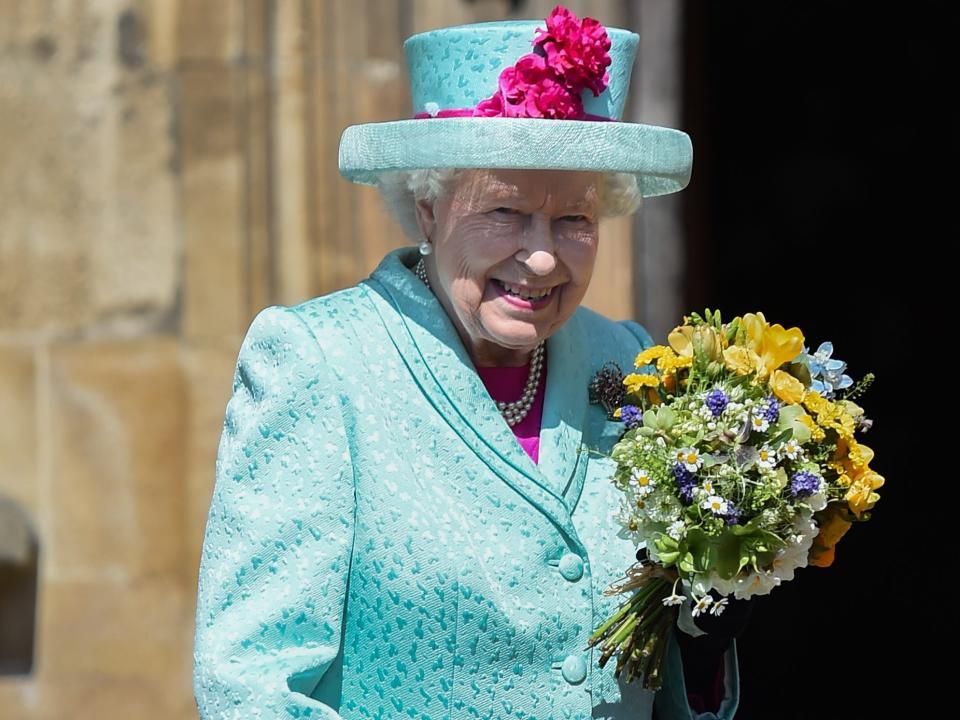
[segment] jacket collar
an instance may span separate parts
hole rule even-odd
[[[434,295],[411,270],[420,256],[416,247],[405,247],[389,252],[369,278],[361,282],[369,288],[377,310],[392,341],[427,398],[451,426],[496,473],[561,526],[579,544],[570,516],[582,490],[587,464],[584,430],[588,406],[588,384],[591,378],[590,355],[578,311],[546,341],[548,367],[540,439],[539,466],[525,453],[485,388],[453,324]]]

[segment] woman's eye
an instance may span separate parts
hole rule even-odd
[[[509,214],[517,214],[520,212],[514,208],[506,207],[500,207],[496,208],[494,212],[504,213]]]
[[[572,222],[589,222],[589,218],[584,215],[568,215],[562,217],[561,220],[566,220]]]

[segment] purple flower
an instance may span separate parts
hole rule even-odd
[[[672,472],[681,494],[681,498],[688,504],[693,502],[693,496],[694,490],[697,484],[694,474],[687,470],[683,464],[678,463],[674,465]]]
[[[717,388],[710,391],[705,398],[705,402],[715,418],[721,415],[726,407],[729,401],[725,393],[721,389]]]
[[[790,488],[791,492],[794,497],[803,497],[808,496],[816,492],[820,489],[820,478],[815,474],[806,470],[802,470],[795,473],[792,477],[790,483]]]
[[[637,406],[628,404],[623,406],[621,409],[621,419],[628,429],[632,429],[641,425],[642,425],[642,412]]]
[[[763,413],[764,416],[768,423],[772,424],[778,422],[779,418],[779,414],[780,404],[776,398],[771,395],[766,398],[767,406]]]
[[[739,524],[741,512],[729,499],[727,502],[727,511],[724,516],[725,525]]]

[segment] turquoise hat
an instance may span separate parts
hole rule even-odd
[[[618,28],[606,28],[588,17],[582,20],[584,31],[590,29],[589,42],[580,40],[577,29],[564,36],[555,21],[578,29],[576,16],[559,5],[545,22],[532,20],[487,22],[445,28],[412,35],[403,45],[410,73],[414,118],[349,126],[342,133],[339,152],[339,173],[352,182],[373,185],[381,172],[430,168],[490,168],[574,170],[634,173],[644,198],[680,191],[688,184],[692,165],[692,143],[687,133],[671,128],[621,121],[639,39],[638,34]]]

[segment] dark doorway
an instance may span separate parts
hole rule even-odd
[[[911,718],[953,704],[940,696],[930,644],[954,626],[942,572],[934,571],[935,558],[952,555],[933,509],[952,501],[936,493],[939,471],[923,469],[922,450],[940,437],[952,447],[952,424],[937,430],[909,408],[932,412],[952,398],[952,355],[929,345],[953,324],[948,239],[958,237],[952,196],[958,122],[948,102],[956,85],[954,63],[948,63],[948,48],[957,41],[943,4],[688,2],[685,6],[685,128],[694,141],[693,179],[683,194],[689,242],[688,308],[722,308],[725,320],[745,312],[763,311],[768,321],[804,329],[811,352],[828,339],[855,379],[872,370],[878,379],[861,401],[875,424],[862,440],[877,452],[872,467],[887,479],[871,522],[855,526],[839,544],[832,568],[801,568],[795,580],[761,599],[739,644],[742,694],[737,719],[873,717],[906,710]],[[930,361],[922,371],[915,363],[918,353]],[[939,334],[928,334],[934,323],[941,323]]]

